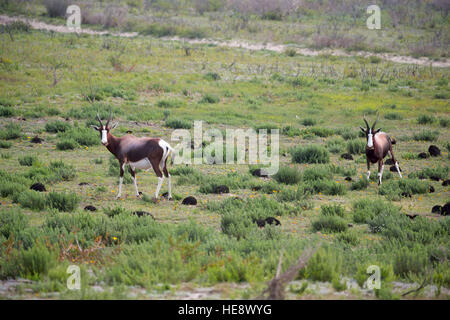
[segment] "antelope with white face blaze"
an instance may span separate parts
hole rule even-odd
[[[100,126],[91,126],[95,129],[100,132],[101,140],[102,144],[116,157],[119,162],[120,168],[119,189],[117,198],[121,197],[123,178],[125,167],[128,163],[135,188],[136,196],[139,197],[139,193],[136,178],[136,169],[148,170],[152,167],[158,178],[158,183],[155,195],[157,200],[165,176],[168,180],[168,199],[171,199],[171,178],[167,168],[167,158],[172,152],[172,162],[174,155],[174,150],[168,143],[161,139],[157,138],[136,137],[130,134],[119,137],[114,136],[110,131],[116,127],[118,123],[110,124],[112,117],[111,111],[109,119],[104,126],[97,112],[96,118],[99,122]]]
[[[401,179],[402,177],[398,163],[393,154],[392,145],[396,143],[395,139],[391,139],[385,132],[381,132],[381,128],[375,130],[375,126],[378,120],[375,121],[371,128],[364,116],[364,121],[366,125],[366,129],[359,127],[365,133],[367,141],[366,148],[367,174],[368,181],[370,177],[370,163],[378,163],[378,184],[381,185],[384,166],[383,160],[388,153],[395,164],[396,169]]]

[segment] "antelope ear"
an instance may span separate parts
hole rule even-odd
[[[91,125],[92,128],[96,130],[100,130],[101,129],[97,126],[93,125]]]
[[[365,133],[366,133],[366,130],[362,127],[360,126],[361,131]]]

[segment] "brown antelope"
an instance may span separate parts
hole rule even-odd
[[[171,178],[167,168],[167,159],[170,153],[172,153],[172,163],[174,158],[174,151],[166,141],[156,138],[136,137],[130,134],[119,137],[112,135],[110,131],[117,126],[117,122],[111,125],[112,115],[111,110],[109,119],[104,126],[97,112],[96,118],[99,122],[100,126],[91,126],[95,129],[100,132],[101,140],[102,144],[118,159],[120,167],[119,189],[117,198],[121,198],[121,192],[125,167],[128,163],[135,188],[136,196],[140,196],[137,185],[136,178],[136,169],[148,170],[152,167],[158,178],[158,183],[154,198],[158,199],[160,189],[164,180],[164,176],[168,178],[168,199],[171,199]]]
[[[359,127],[365,134],[367,139],[366,152],[367,170],[368,168],[367,177],[368,181],[370,177],[370,163],[378,163],[378,184],[381,185],[384,166],[383,160],[388,153],[395,164],[396,169],[401,179],[402,177],[398,163],[393,154],[392,145],[396,143],[395,139],[391,139],[385,132],[381,132],[381,128],[375,130],[375,126],[378,120],[378,116],[371,128],[369,125],[365,117],[364,116],[364,121],[366,125],[366,129]]]

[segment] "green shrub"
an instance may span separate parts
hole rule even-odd
[[[214,72],[209,72],[207,73],[206,73],[204,77],[206,80],[215,81],[220,80],[221,78],[219,74]]]
[[[325,195],[345,195],[346,193],[346,189],[344,185],[330,180],[317,180],[313,181],[309,181],[305,183],[304,187],[305,191],[309,192],[313,194],[321,193]]]
[[[450,119],[446,118],[440,118],[439,121],[440,126],[444,128],[446,128],[450,126]]]
[[[8,141],[6,141],[0,140],[0,148],[9,149],[12,145],[12,143]]]
[[[348,223],[342,217],[334,215],[328,215],[320,214],[316,219],[312,221],[312,224],[313,230],[317,231],[332,232],[341,232],[346,231],[348,227]]]
[[[277,181],[281,183],[288,184],[294,184],[298,183],[301,179],[301,175],[299,171],[295,168],[291,167],[281,167],[275,175],[273,175],[273,178]]]
[[[104,208],[103,210],[105,214],[109,217],[111,217],[122,214],[127,214],[128,212],[127,210],[120,206],[115,206],[117,207],[109,208]]]
[[[319,145],[309,145],[305,147],[298,147],[291,149],[292,161],[295,163],[328,163],[330,159],[329,152],[323,147]]]
[[[15,109],[14,109],[11,107],[0,106],[0,117],[12,117],[16,114]]]
[[[214,104],[220,102],[220,98],[217,96],[216,95],[207,93],[203,97],[199,102],[200,103]]]
[[[344,217],[345,213],[345,209],[340,205],[333,204],[329,205],[322,205],[321,208],[321,214],[325,216],[331,216],[336,215],[334,216]]]
[[[21,250],[21,262],[20,260],[21,275],[25,278],[35,280],[42,279],[48,272],[57,262],[58,257],[56,252],[50,251],[48,248],[41,244],[38,244],[27,250]]]
[[[312,118],[305,118],[300,121],[301,124],[305,126],[313,126],[317,124],[317,120],[316,120]]]
[[[325,165],[316,165],[307,168],[303,170],[303,174],[302,177],[304,181],[314,181],[324,179],[324,180],[328,180],[333,178],[333,172],[331,171],[329,166]]]
[[[66,150],[72,150],[78,147],[78,143],[74,140],[70,138],[65,138],[63,139],[62,139],[56,144],[56,148],[63,151]]]
[[[373,218],[381,214],[390,215],[395,214],[399,214],[399,209],[395,206],[394,206],[389,202],[384,201],[380,199],[376,199],[374,200],[366,198],[367,199],[362,199],[357,201],[353,203],[353,218],[354,222],[359,223],[366,223]]]
[[[184,105],[183,101],[172,99],[168,99],[170,100],[161,100],[157,102],[157,106],[161,108],[178,108]]]
[[[20,157],[19,156],[18,161],[21,166],[31,166],[38,161],[37,157],[33,155],[34,156],[27,155],[27,156]]]
[[[345,148],[345,140],[339,137],[334,137],[336,138],[329,138],[331,139],[327,140],[326,145],[328,149],[331,153],[338,153],[342,152]]]
[[[358,137],[358,133],[355,131],[351,129],[347,128],[337,129],[336,133],[340,135],[346,140],[355,139]]]
[[[436,141],[439,135],[439,131],[423,130],[419,132],[415,132],[413,135],[413,139],[417,141],[427,141],[431,142],[432,141]]]
[[[194,174],[195,171],[194,170],[192,167],[184,166],[179,166],[170,170],[170,174],[175,176],[179,175],[180,176],[185,175],[189,175]]]
[[[356,231],[352,230],[347,230],[347,231],[339,233],[336,235],[336,239],[341,242],[352,246],[356,246],[360,244],[361,241],[360,240]]]
[[[49,208],[53,208],[62,211],[70,212],[74,211],[77,207],[79,202],[79,199],[77,195],[73,193],[68,193],[64,192],[60,193],[56,192],[51,192],[47,195],[46,202],[46,203]]]
[[[85,146],[91,146],[100,144],[100,139],[98,133],[90,128],[82,127],[73,127],[64,132],[59,134],[60,142],[72,140],[80,145]]]
[[[365,151],[366,145],[365,141],[357,139],[352,139],[354,140],[349,140],[347,143],[347,152],[351,154],[356,154],[354,155],[363,154]]]
[[[409,179],[404,179],[392,181],[389,181],[381,185],[379,189],[379,194],[385,196],[389,199],[394,200],[399,200],[403,196],[410,196],[416,194],[424,194],[428,192],[429,188],[429,183],[415,179],[411,179],[407,178]]]
[[[403,120],[403,116],[401,114],[397,113],[389,113],[385,114],[384,118],[390,120]]]
[[[362,263],[358,264],[357,269],[355,276],[355,279],[360,287],[364,288],[367,280],[372,273],[367,272],[368,267],[372,265],[378,266],[380,269],[380,278],[382,286],[383,286],[395,280],[395,274],[394,276],[393,266],[390,264],[383,263],[379,261],[372,261],[370,262]]]
[[[21,206],[25,208],[29,208],[36,211],[40,211],[44,209],[46,204],[45,198],[43,194],[39,192],[37,192],[33,190],[26,190],[18,195],[18,197],[17,201]]]
[[[429,179],[436,180],[445,180],[448,178],[448,174],[450,170],[449,166],[443,167],[438,166],[440,167],[432,168],[428,167],[419,171],[416,171],[408,175],[409,179],[410,178]]]
[[[420,115],[417,120],[418,122],[418,124],[431,124],[435,122],[436,121],[435,117],[428,115]]]
[[[74,166],[72,165],[67,164],[61,160],[57,161],[51,161],[49,165],[49,168],[53,176],[55,181],[70,181],[74,179],[76,175],[76,172]]]
[[[331,282],[340,276],[342,268],[342,261],[341,257],[337,254],[329,247],[325,247],[319,249],[312,257],[309,261],[307,265],[304,269],[299,272],[301,277],[310,279],[314,281]]]
[[[46,123],[45,127],[45,131],[51,133],[65,132],[66,131],[70,129],[71,127],[70,123],[65,122],[57,120],[56,120],[54,121],[53,121]]]
[[[369,180],[368,180],[364,177],[362,178],[361,178],[357,181],[353,182],[350,188],[352,189],[350,190],[362,190],[366,189],[369,185]]]
[[[170,128],[177,129],[191,129],[192,127],[192,123],[185,120],[175,119],[167,119],[165,122],[165,126]]]
[[[20,138],[22,135],[22,130],[21,126],[12,122],[11,122],[6,125],[5,124],[4,130],[0,130],[0,139],[9,140]]]
[[[323,137],[328,137],[333,135],[334,133],[335,135],[335,130],[325,127],[311,127],[313,128],[306,129],[303,131],[307,134],[310,133],[316,135],[314,136]]]

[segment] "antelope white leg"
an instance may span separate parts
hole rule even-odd
[[[381,170],[378,174],[378,177],[379,185],[383,184],[382,183],[382,179],[384,168],[384,163],[381,168]]]
[[[137,184],[137,177],[132,177],[134,184],[137,198],[138,196],[139,198],[139,194]]]
[[[164,178],[164,176],[162,177],[158,177],[158,185],[155,193],[155,197],[157,200],[159,196],[159,192],[163,182]]]
[[[402,177],[399,167],[398,163],[396,160],[395,166],[398,173],[400,177],[401,179]]]
[[[169,173],[168,178],[168,199],[171,199],[172,198],[171,189],[171,177]]]
[[[121,197],[122,185],[123,181],[123,177],[120,177],[119,180],[119,191],[117,197],[116,197],[117,199]]]
[[[370,180],[370,173],[371,175],[370,171],[370,169],[367,173],[367,180]]]

